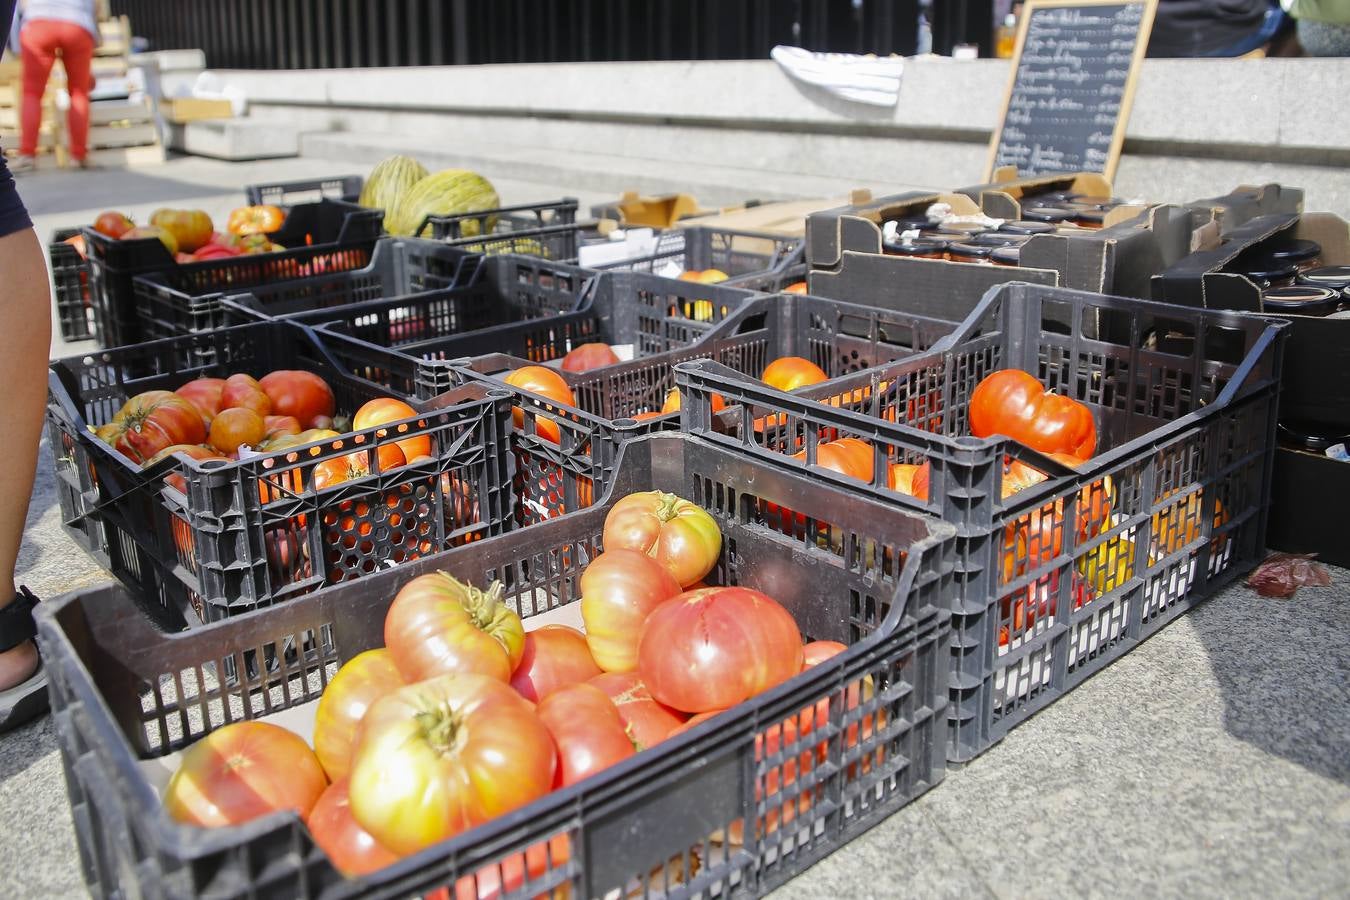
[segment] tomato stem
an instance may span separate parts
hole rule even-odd
[[[660,505],[656,511],[656,515],[659,520],[663,522],[669,522],[678,516],[678,506],[682,498],[673,493],[666,492],[660,494]]]
[[[461,735],[461,718],[447,702],[440,702],[429,706],[414,715],[423,738],[438,755],[446,755],[457,748]]]

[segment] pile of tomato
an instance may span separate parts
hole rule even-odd
[[[235,209],[230,215],[224,232],[218,231],[208,213],[201,210],[160,209],[152,213],[148,225],[137,226],[131,218],[120,212],[108,211],[100,214],[92,224],[93,231],[115,240],[134,240],[152,238],[159,240],[177,263],[193,263],[239,256],[282,251],[286,248],[273,242],[269,236],[279,230],[285,222],[285,212],[276,206],[252,206]],[[83,234],[65,240],[84,258],[88,254]]]
[[[384,620],[384,647],[356,655],[334,675],[317,706],[312,751],[298,735],[262,721],[227,724],[188,748],[164,795],[165,808],[179,821],[206,827],[233,825],[278,810],[294,810],[304,818],[315,840],[345,875],[364,874],[594,775],[773,687],[846,648],[837,642],[806,643],[792,614],[772,598],[751,588],[706,586],[723,547],[718,524],[706,511],[672,494],[653,491],[627,495],[610,508],[602,531],[605,550],[587,565],[579,580],[584,631],[553,624],[526,633],[520,618],[503,600],[500,583],[481,590],[441,571],[410,580],[395,596]],[[501,867],[477,873],[480,894],[486,879],[504,878],[506,890],[565,861],[570,850],[564,835]],[[830,713],[828,697],[758,737],[760,758],[826,724]],[[825,758],[826,740],[775,768],[759,791],[774,794]],[[759,827],[772,830],[809,806],[809,790],[760,820]],[[739,819],[719,836],[734,843],[744,837]],[[846,694],[852,708],[871,684],[861,682]],[[845,739],[856,743],[861,725],[853,723]]]

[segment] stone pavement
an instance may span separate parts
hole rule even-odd
[[[782,898],[1175,896],[1204,897],[1346,896],[1350,891],[1350,572],[1334,568],[1331,588],[1302,589],[1292,601],[1266,600],[1237,585],[1181,619],[1020,727],[982,757],[949,775],[942,785],[780,890]],[[307,159],[236,165],[185,158],[137,172],[41,173],[19,182],[44,240],[54,227],[90,221],[101,210],[114,207],[143,218],[160,205],[201,206],[216,216],[239,204],[242,184],[360,171],[364,167]],[[68,897],[84,893],[61,766],[49,717],[0,739],[0,821],[10,822],[0,842],[0,898]],[[107,577],[63,535],[47,452],[43,450],[18,576],[44,597],[93,584]],[[506,202],[542,201],[573,192],[546,185],[504,181],[499,187]],[[54,357],[92,348],[57,342]]]

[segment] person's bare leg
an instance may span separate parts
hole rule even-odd
[[[16,592],[15,569],[33,486],[46,399],[46,371],[51,339],[51,292],[41,246],[33,229],[26,229],[0,238],[0,385],[4,385],[0,406],[6,426],[9,464],[0,468],[0,609],[10,604]],[[0,655],[0,689],[11,687],[27,679],[38,666],[37,650],[30,640]]]

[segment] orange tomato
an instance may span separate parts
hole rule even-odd
[[[419,413],[408,404],[391,396],[368,401],[357,412],[353,419],[353,429],[362,430],[380,425],[414,417]],[[429,455],[431,451],[431,437],[427,434],[419,434],[395,442],[406,460]],[[393,431],[398,434],[406,433],[414,426],[410,425],[401,425]],[[382,430],[376,433],[382,437],[390,432]]]
[[[819,383],[827,380],[828,376],[824,371],[810,361],[800,357],[782,357],[771,362],[765,369],[760,379],[770,386],[783,391],[792,391],[807,385]]]
[[[552,369],[541,366],[526,366],[512,371],[505,379],[506,384],[540,396],[558,405],[575,406],[576,402],[573,391],[562,376]],[[561,434],[559,426],[553,419],[540,415],[534,415],[535,429],[539,437],[553,443],[560,443]],[[523,431],[525,427],[524,409],[516,405],[513,409],[513,418],[516,428]]]

